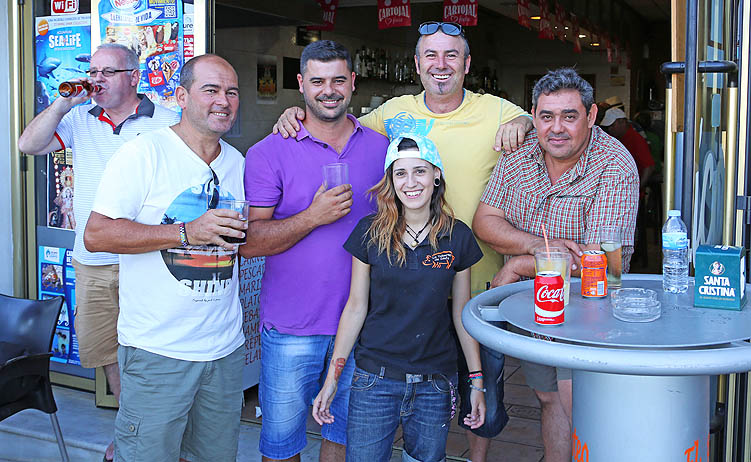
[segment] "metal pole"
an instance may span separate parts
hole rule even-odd
[[[672,87],[672,75],[666,75],[665,121],[664,150],[664,185],[663,198],[664,204],[662,216],[658,218],[660,223],[665,223],[667,211],[674,208],[675,192],[675,177],[676,173],[675,164],[675,134],[673,130],[672,122],[674,109],[674,90]]]
[[[681,212],[682,218],[687,227],[689,239],[692,235],[692,221],[695,143],[696,95],[698,68],[697,46],[698,26],[698,0],[687,0],[685,64],[684,119],[684,132],[682,178]]]

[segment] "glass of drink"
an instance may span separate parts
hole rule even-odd
[[[600,238],[599,240],[601,249],[605,252],[607,260],[607,282],[608,288],[616,289],[622,287],[622,228],[618,227],[607,226],[600,229]]]
[[[555,271],[560,273],[564,281],[564,306],[568,305],[569,301],[571,265],[573,260],[570,252],[566,249],[559,247],[540,247],[534,251],[536,273],[543,271]]]
[[[326,189],[330,189],[340,185],[349,183],[348,170],[348,164],[344,163],[331,163],[323,166],[323,178]]]
[[[241,214],[240,220],[247,221],[249,212],[249,202],[244,200],[239,200],[223,199],[218,201],[217,208],[220,209],[231,209]],[[228,236],[221,236],[226,242],[236,244],[246,244],[246,236],[241,238]]]

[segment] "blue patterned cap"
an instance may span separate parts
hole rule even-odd
[[[384,167],[384,172],[386,172],[393,162],[401,158],[416,158],[424,160],[439,168],[445,177],[445,174],[443,166],[435,144],[428,138],[415,133],[402,133],[391,141],[388,147]],[[415,141],[418,147],[419,151],[398,151],[398,144],[406,137]]]

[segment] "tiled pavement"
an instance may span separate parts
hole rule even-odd
[[[505,392],[504,403],[510,418],[509,422],[502,432],[491,443],[488,455],[488,461],[501,462],[509,461],[520,462],[540,462],[543,458],[540,424],[540,413],[539,404],[532,390],[527,387],[520,369],[518,359],[507,357],[505,368]],[[468,454],[468,445],[464,432],[457,424],[458,416],[452,423],[447,443],[447,455],[454,460],[463,460]],[[244,421],[261,422],[255,416],[255,408],[257,404],[257,388],[255,387],[246,392],[246,404],[243,415]],[[308,424],[309,437],[316,439],[320,437],[320,427],[309,415]],[[400,448],[402,444],[401,431],[397,430],[394,446]]]

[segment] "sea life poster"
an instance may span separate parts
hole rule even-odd
[[[40,113],[58,97],[58,87],[60,83],[70,80],[84,78],[89,67],[91,56],[91,22],[89,13],[78,15],[36,17],[35,60],[36,73],[35,90],[35,114]]]
[[[184,62],[183,49],[184,32],[183,27],[183,0],[100,0],[98,6],[101,43],[120,43],[133,49],[139,57],[141,77],[138,92],[146,95],[153,101],[174,110],[179,110],[174,94],[180,78],[180,71]]]

